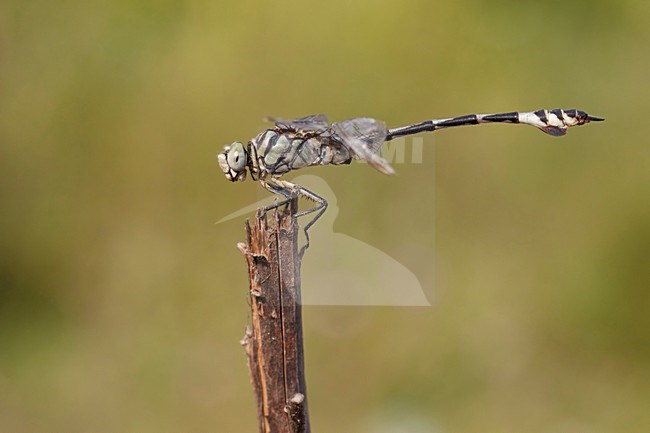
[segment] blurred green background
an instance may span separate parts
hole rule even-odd
[[[425,138],[424,165],[396,164],[399,176],[387,178],[362,165],[308,169],[301,173],[322,175],[336,193],[340,211],[334,228],[391,254],[419,277],[433,308],[305,307],[304,317],[310,408],[314,432],[398,433],[453,432],[646,432],[650,430],[650,151],[647,138],[650,3],[639,1],[421,1],[331,2],[173,1],[58,2],[5,0],[0,11],[0,432],[253,432],[258,428],[240,338],[248,318],[246,267],[234,244],[244,239],[242,219],[214,226],[219,218],[266,195],[254,183],[230,184],[219,171],[215,156],[227,142],[250,139],[264,127],[263,116],[296,117],[323,111],[336,120],[365,115],[383,119],[393,126],[464,113],[577,107],[608,121],[571,130],[566,138],[555,139],[525,127],[491,126],[444,131]]]

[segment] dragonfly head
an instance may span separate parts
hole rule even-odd
[[[247,172],[246,170],[248,155],[244,145],[240,142],[235,142],[230,145],[225,146],[224,151],[218,154],[218,162],[227,179],[233,182],[238,181],[245,181]]]

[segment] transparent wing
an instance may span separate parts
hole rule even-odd
[[[288,129],[308,131],[319,131],[327,129],[329,126],[329,120],[327,116],[323,114],[316,114],[292,120],[286,120],[270,117],[269,116],[266,120],[273,122],[279,127],[283,129]]]
[[[388,134],[388,130],[385,123],[375,119],[369,118],[358,118],[332,124],[332,130],[335,135],[343,144],[349,148],[355,157],[366,161],[379,171],[385,174],[394,174],[395,172],[388,162],[378,154]]]
[[[566,134],[567,132],[567,128],[559,128],[561,127],[554,126],[548,125],[550,126],[538,127],[541,131],[542,131],[552,136],[562,136]]]

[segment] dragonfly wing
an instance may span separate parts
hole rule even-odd
[[[567,128],[561,128],[556,126],[548,125],[550,126],[538,127],[541,131],[542,131],[552,136],[562,136],[566,134],[567,132]]]
[[[355,157],[366,161],[376,169],[385,174],[394,174],[395,172],[388,162],[378,154],[388,134],[388,130],[385,123],[371,118],[357,118],[341,122],[338,122],[332,125],[332,129],[337,139],[350,149]]]
[[[277,127],[284,129],[289,129],[307,131],[319,131],[327,129],[329,126],[329,120],[327,116],[323,114],[316,114],[292,120],[285,120],[277,118],[268,117],[267,120],[275,123]]]

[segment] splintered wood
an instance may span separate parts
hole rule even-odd
[[[246,222],[247,244],[239,243],[238,247],[245,256],[249,268],[251,320],[242,343],[247,354],[250,377],[257,403],[260,433],[309,433],[305,380],[300,291],[300,261],[297,248],[298,226],[294,217],[297,210],[297,199],[294,198],[287,207],[266,214],[258,210],[253,226]]]

